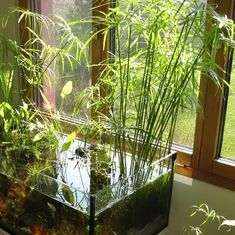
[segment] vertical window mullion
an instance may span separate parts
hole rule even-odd
[[[108,41],[104,42],[104,33],[100,32],[93,38],[91,47],[92,59],[92,85],[96,84],[102,70],[106,68],[105,67],[104,63],[102,66],[102,62],[107,61],[108,57],[109,42],[109,38],[107,37]],[[100,13],[102,12],[105,14],[107,13],[110,5],[110,1],[108,0],[93,0],[92,3],[92,16],[94,20],[92,25],[93,31],[94,32],[102,31],[102,30],[105,26],[102,25],[97,23],[96,17],[104,17],[104,15]],[[101,87],[100,92],[102,97],[103,97],[107,94],[108,90],[106,87]],[[95,118],[95,113],[92,112],[92,114]],[[105,112],[105,109],[100,111]]]
[[[200,88],[200,95],[199,99],[201,103],[202,107],[202,112],[197,115],[196,127],[193,158],[193,167],[208,172],[213,172],[213,167],[214,161],[217,155],[219,134],[219,130],[221,118],[221,114],[223,97],[223,92],[218,90],[215,86],[212,81],[205,77],[202,77]],[[213,2],[218,5],[217,9],[220,14],[225,14],[230,18],[234,4],[234,0],[222,1],[224,0],[217,0]],[[224,50],[219,48],[216,59],[218,65],[225,71],[228,63],[227,56],[224,56]],[[225,73],[220,71],[219,73],[221,78],[226,79]]]

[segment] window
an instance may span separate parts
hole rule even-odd
[[[235,147],[234,142],[235,138],[234,133],[235,135],[235,114],[234,116],[235,108],[235,60],[235,56],[233,55],[234,56],[231,55],[229,59],[229,64],[228,71],[230,87],[229,89],[225,85],[225,95],[222,120],[223,120],[222,126],[224,129],[221,137],[222,137],[221,149],[220,154],[222,157],[229,158],[234,160],[235,158]]]
[[[198,112],[197,117],[193,114],[185,114],[189,116],[190,120],[196,118],[195,134],[193,134],[193,124],[190,124],[189,126],[190,136],[194,135],[194,140],[190,140],[189,146],[193,146],[193,152],[189,151],[179,151],[178,155],[176,171],[180,173],[200,179],[235,190],[235,163],[226,161],[222,158],[217,158],[218,147],[219,143],[219,129],[221,121],[221,115],[223,98],[223,94],[218,95],[218,91],[210,80],[209,80],[202,75],[199,90],[199,97],[202,107],[202,112]],[[102,34],[97,39],[92,42],[91,49],[92,57],[91,59],[93,64],[97,64],[107,58],[107,51],[102,49]],[[218,12],[225,14],[230,18],[232,18],[234,8],[235,0],[229,0],[225,1],[221,0],[210,0],[209,3],[214,3],[217,7]],[[226,153],[225,143],[233,141],[226,133],[232,128],[228,127],[229,120],[228,114],[225,123],[225,129],[222,148],[222,155],[232,158],[235,157],[235,153],[232,149],[231,155]],[[97,76],[100,72],[100,67],[97,66],[92,68],[91,73],[86,72],[87,76],[86,77],[88,84],[95,84]],[[217,55],[218,64],[224,69],[226,69],[228,61],[221,48]],[[98,10],[88,13],[93,15],[100,14],[99,10],[107,11],[108,7],[107,4],[100,4],[99,1],[93,1],[88,4],[95,6],[99,6]],[[233,90],[229,94],[227,113],[230,113],[234,112]],[[53,6],[56,12],[60,3],[65,1],[55,1]],[[232,70],[231,79],[231,86],[234,86],[233,80],[235,80],[234,70]],[[59,75],[66,81],[66,77],[62,74]],[[85,4],[87,1],[79,1],[79,3]],[[59,104],[59,100],[55,97],[55,102]],[[75,8],[78,1],[73,1]],[[221,77],[225,78],[225,74],[221,73]],[[185,128],[183,122],[181,130]],[[68,75],[73,77],[75,75]],[[56,84],[56,86],[61,87]]]
[[[220,143],[219,133],[219,129],[221,121],[221,115],[223,98],[223,94],[218,95],[218,91],[212,83],[208,80],[202,78],[200,89],[200,99],[203,106],[203,114],[199,114],[197,117],[196,131],[194,148],[192,164],[193,169],[192,174],[194,177],[208,181],[216,184],[221,185],[234,189],[235,171],[235,164],[231,162],[226,161],[222,158],[217,158],[218,149],[217,147]],[[234,0],[226,1],[226,2],[219,0],[213,2],[218,5],[217,10],[222,14],[226,14],[230,18],[232,18],[234,9]],[[226,71],[228,60],[227,56],[224,56],[224,52],[220,49],[217,54],[217,60],[219,65]],[[225,78],[225,73],[221,73],[221,77]],[[232,138],[228,141],[233,142]]]
[[[76,97],[67,97],[63,102],[63,106],[60,93],[67,81],[73,81],[73,90],[78,94],[86,87],[88,87],[96,82],[97,77],[101,70],[97,64],[102,61],[107,57],[107,53],[102,44],[103,39],[103,35],[99,35],[96,39],[92,40],[90,47],[84,54],[86,55],[86,59],[96,65],[90,68],[85,65],[85,55],[78,64],[74,63],[72,69],[69,60],[58,63],[54,63],[49,64],[50,68],[50,72],[49,76],[53,77],[50,82],[48,79],[44,79],[42,88],[43,90],[43,97],[40,92],[35,94],[36,98],[38,101],[39,106],[48,111],[55,110],[55,109],[60,110],[62,114],[66,115],[67,117],[71,116],[76,99]],[[107,11],[108,5],[101,1],[83,0],[85,1],[71,0],[50,0],[46,1],[41,0],[37,1],[19,1],[19,7],[27,8],[39,12],[48,17],[54,19],[58,16],[63,18],[68,22],[72,21],[87,20],[87,23],[69,25],[83,43],[89,38],[92,30],[100,28],[102,26],[95,26],[90,22],[91,16],[97,16],[103,12]],[[42,37],[46,42],[48,44],[52,46],[57,46],[62,36],[61,30],[53,26],[49,29],[43,26],[42,33]],[[23,42],[27,41],[28,36],[22,27],[21,31],[21,35]],[[70,51],[74,51],[74,57],[76,52],[76,48],[69,48]],[[56,21],[62,21],[59,17]]]
[[[61,98],[60,93],[63,87],[68,81],[72,81],[73,85],[73,89],[77,92],[81,92],[84,88],[91,85],[91,71],[85,64],[83,59],[79,65],[74,63],[72,68],[69,61],[64,61],[62,65],[62,63],[57,63],[53,69],[54,73],[50,76],[53,76],[53,82],[49,82],[46,80],[44,80],[44,92],[48,102],[42,100],[41,104],[44,108],[49,109],[55,108],[59,110],[63,113],[69,115],[72,113],[74,105],[76,101],[76,97],[70,96],[64,100],[63,107],[62,111],[62,102]],[[37,1],[36,10],[41,12],[44,15],[54,18],[58,16],[63,18],[67,22],[77,21],[85,19],[92,15],[91,6],[92,2],[89,0],[80,1],[76,0],[51,0],[49,1]],[[88,38],[92,29],[91,23],[80,25],[76,24],[73,26],[69,26],[73,32],[76,32],[82,42],[85,42]],[[61,41],[63,34],[57,27],[52,33],[48,33],[48,29],[43,31],[43,37],[49,44],[58,46],[62,47],[65,45],[58,45]],[[75,58],[75,54],[77,49],[75,45],[70,50],[74,52],[72,54]],[[90,56],[87,51],[86,55],[88,60],[91,60]],[[59,17],[57,20],[60,21]]]

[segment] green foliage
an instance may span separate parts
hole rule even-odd
[[[235,121],[234,111],[235,109],[235,69],[233,68],[231,75],[231,79],[229,91],[228,102],[226,113],[225,127],[224,132],[222,148],[221,154],[223,157],[227,157],[235,159],[235,146],[231,140],[233,140],[235,137],[234,125]],[[235,65],[235,62],[232,64]]]
[[[47,151],[54,149],[58,146],[58,140],[56,132],[52,123],[45,118],[39,115],[39,112],[34,112],[31,110],[29,105],[25,103],[17,109],[13,108],[9,103],[4,102],[0,104],[0,128],[1,132],[0,139],[0,147],[7,151],[16,152],[19,157],[27,157],[25,158],[34,157],[38,158],[41,156]],[[40,117],[42,120],[41,122]]]
[[[63,144],[61,148],[61,152],[63,152],[69,149],[72,145],[73,144],[76,137],[76,132],[71,132],[67,137],[67,141]]]
[[[49,85],[54,82],[55,76],[54,72],[56,64],[60,63],[60,68],[63,72],[66,65],[73,69],[78,65],[81,58],[86,61],[86,55],[84,45],[74,33],[72,28],[81,23],[80,20],[69,24],[61,17],[57,16],[53,19],[24,9],[17,8],[10,11],[8,15],[2,20],[2,27],[9,27],[8,22],[11,17],[18,17],[18,23],[24,25],[23,35],[29,36],[25,42],[21,41],[14,41],[0,34],[0,51],[1,55],[0,78],[0,132],[1,148],[7,148],[8,151],[17,151],[19,156],[32,157],[40,158],[44,153],[58,147],[58,139],[57,132],[61,130],[60,125],[56,123],[56,132],[53,120],[49,120],[28,100],[33,98],[34,94],[34,89],[37,88],[45,102],[49,102],[43,92],[42,85],[46,79]],[[21,105],[13,107],[10,101],[12,94],[12,85],[16,79],[18,84],[23,81],[27,83],[26,90],[22,91],[24,98]],[[64,86],[61,92],[61,96],[63,100],[72,92],[73,84],[69,80]],[[47,38],[53,38],[55,32],[61,32],[60,41],[55,45],[51,45]],[[45,30],[49,33],[45,39],[43,32]],[[69,140],[66,149],[70,146],[73,140]]]
[[[27,10],[16,8],[9,13],[4,19],[2,23],[3,27],[8,27],[9,18],[18,15],[18,24],[24,24],[24,28],[23,35],[28,34],[30,36],[26,42],[19,43],[19,42],[10,40],[2,35],[0,35],[0,46],[3,57],[3,64],[0,68],[0,77],[2,81],[5,76],[5,81],[10,76],[15,79],[19,79],[20,78],[28,82],[28,90],[32,93],[33,87],[41,88],[42,81],[46,79],[50,85],[55,75],[54,73],[56,64],[60,64],[60,69],[64,72],[65,64],[73,70],[79,63],[82,57],[86,62],[87,60],[85,50],[83,44],[74,33],[72,26],[81,24],[80,20],[71,24],[67,23],[62,17],[57,16],[53,19],[40,14],[31,12]],[[60,42],[55,45],[51,44],[49,39],[53,38],[56,31],[61,33]],[[6,63],[9,51],[14,59]],[[0,89],[7,92],[5,83],[0,84]],[[46,38],[43,35],[43,30],[46,30],[48,34]],[[25,95],[33,95],[28,93]],[[2,101],[7,101],[6,98]],[[10,96],[6,94],[5,97]]]
[[[74,205],[75,202],[74,195],[69,186],[63,185],[62,186],[61,191],[64,198],[64,199],[72,205]]]
[[[233,36],[234,28],[233,22],[215,12],[214,8],[203,1],[176,1],[148,0],[144,1],[136,0],[130,2],[118,1],[115,7],[111,9],[107,14],[103,13],[102,17],[93,18],[105,27],[99,31],[106,39],[111,29],[115,32],[115,53],[110,52],[111,61],[103,61],[99,66],[106,68],[100,75],[97,86],[88,89],[91,93],[88,107],[97,114],[94,122],[105,127],[101,136],[110,133],[109,143],[114,146],[115,153],[119,155],[119,163],[122,175],[134,174],[148,165],[157,158],[161,158],[170,152],[179,110],[183,107],[193,107],[198,106],[197,98],[198,92],[198,72],[206,74],[216,85],[220,89],[223,81],[217,72],[221,70],[215,61],[216,51],[222,47],[234,46]],[[132,158],[131,169],[128,174],[126,158],[127,150],[131,152]],[[81,105],[81,100],[79,96],[77,105]],[[91,116],[87,115],[89,122]],[[95,32],[91,39],[98,33]],[[75,110],[81,111],[80,107]]]
[[[72,81],[68,81],[64,86],[62,89],[61,94],[61,96],[63,99],[71,93],[73,88],[73,85]]]
[[[16,77],[16,76],[19,71],[17,65],[18,64],[17,59],[18,54],[19,55],[20,51],[18,46],[16,42],[10,39],[6,38],[2,35],[0,33],[0,56],[1,54],[0,61],[0,103],[5,102],[9,102],[12,94],[12,88],[13,78]]]

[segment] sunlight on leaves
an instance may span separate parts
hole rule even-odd
[[[72,81],[68,81],[64,86],[62,89],[61,94],[60,94],[63,99],[71,93],[73,88],[73,84]]]

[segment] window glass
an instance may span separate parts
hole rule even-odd
[[[175,147],[192,148],[193,148],[195,131],[196,121],[197,112],[201,112],[201,108],[199,102],[198,104],[198,100],[194,100],[197,99],[199,91],[199,85],[201,73],[198,70],[195,75],[196,77],[195,81],[197,81],[197,85],[196,83],[193,88],[189,86],[189,90],[191,90],[192,89],[195,94],[195,98],[193,99],[183,99],[187,101],[187,102],[182,104],[180,109],[179,110],[178,118],[176,124],[175,134],[173,139]],[[187,96],[190,97],[190,94]]]
[[[47,109],[55,109],[60,110],[62,114],[71,115],[73,111],[74,106],[76,102],[76,96],[85,88],[91,85],[91,70],[88,68],[87,63],[83,57],[79,63],[73,63],[72,67],[70,61],[68,60],[61,61],[57,63],[53,68],[53,77],[52,81],[45,80],[43,86],[44,87],[43,91],[47,101],[43,100],[42,106]],[[91,18],[92,0],[50,0],[48,1],[40,1],[40,9],[42,14],[52,17],[62,17],[67,23],[82,20],[86,20]],[[83,23],[81,24],[77,23],[69,25],[69,26],[73,33],[82,43],[86,42],[90,35],[91,29],[91,22],[87,23]],[[60,48],[64,31],[57,28],[51,36],[46,29],[43,31],[43,35],[51,45],[55,45]],[[61,94],[62,89],[68,81],[72,81],[73,92],[64,99],[62,99]],[[77,50],[76,45],[74,45],[74,49],[70,47],[70,51],[74,57]],[[88,62],[90,59],[90,54],[88,50],[87,50],[86,54]]]
[[[174,141],[175,146],[180,145],[178,146],[183,146],[188,148],[192,148],[193,146],[195,129],[196,119],[196,110],[194,107],[191,111],[191,109],[186,110],[182,110],[182,112],[179,112],[178,119],[176,124],[176,128],[175,132]]]
[[[224,129],[222,147],[221,152],[221,156],[235,159],[235,114],[234,116],[235,108],[235,56],[233,56],[233,61],[231,75],[230,88],[228,91],[228,98],[227,105],[225,122]]]
[[[176,128],[173,142],[174,141],[175,145],[182,146],[189,148],[193,147],[195,129],[196,117],[196,112],[198,108],[197,100],[190,100],[190,97],[193,97],[197,99],[197,96],[192,95],[192,92],[197,95],[199,86],[195,83],[199,82],[200,73],[198,71],[193,75],[192,81],[193,85],[189,83],[186,92],[188,92],[188,96],[181,100],[187,100],[187,103],[183,103],[180,107],[178,120],[176,124]],[[164,65],[168,63],[169,55],[173,50],[171,45],[166,43],[162,43],[162,39],[167,38],[167,30],[169,30],[171,26],[165,27],[165,22],[163,19],[163,25],[158,27],[160,28],[159,33],[162,37],[156,45],[158,53],[158,57],[155,64],[156,71],[154,71],[152,76],[156,78],[157,82],[154,82],[150,85],[154,88],[152,89],[157,91],[158,87],[158,82],[163,75],[161,73],[164,69]],[[134,54],[139,50],[144,49],[146,46],[145,38],[141,35],[142,31],[137,27],[138,29],[132,28],[130,34],[132,35],[130,43],[128,39],[127,27],[125,25],[121,25],[123,28],[120,29],[121,34],[115,36],[120,38],[120,55],[125,56],[128,50],[126,49],[129,43],[135,46],[132,46],[129,53]],[[199,36],[195,41],[190,38],[187,40],[191,42],[190,46],[185,54],[187,54],[182,61],[182,64],[190,61],[190,56],[192,59],[195,53],[193,50],[198,51],[202,43],[202,42]],[[174,7],[178,8],[178,5],[169,5],[174,3],[173,1],[169,1],[165,3],[158,3],[164,5],[160,7],[171,9],[174,13]],[[139,11],[135,10],[139,13],[138,17],[143,18],[143,24],[147,24],[149,21],[147,20],[150,14],[151,13],[140,15],[141,10]],[[123,0],[119,2],[122,8],[122,12],[125,12],[125,7],[130,3]],[[141,74],[141,71],[137,71],[135,68],[136,74],[132,73],[134,78],[136,78],[136,84],[139,75]],[[203,24],[205,19],[203,15],[198,19],[198,23]],[[138,61],[136,60],[139,64],[146,60],[141,60],[141,56],[138,56]],[[135,105],[128,104],[130,109],[130,111],[134,109]],[[118,51],[118,42],[117,45],[116,52]],[[159,17],[159,21],[162,21],[161,17]],[[193,35],[195,32],[189,32]],[[138,92],[137,88],[134,92]],[[125,32],[121,31],[124,28]]]

